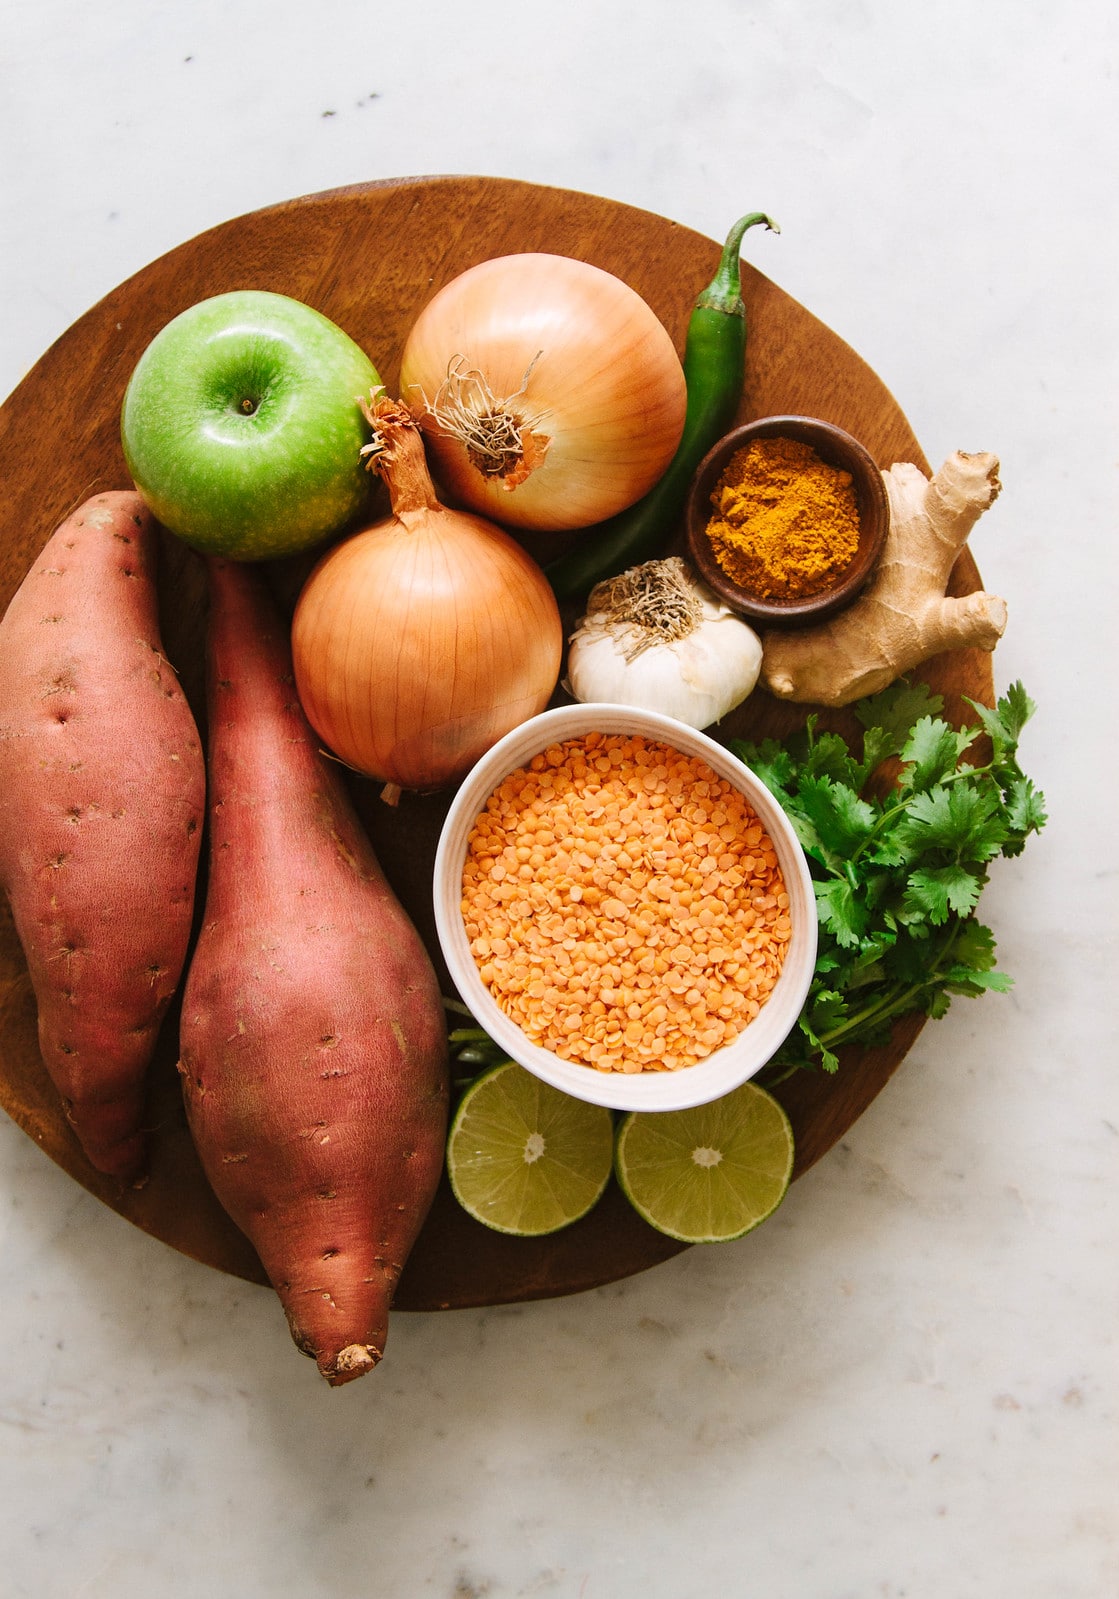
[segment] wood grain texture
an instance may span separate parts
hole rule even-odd
[[[98,303],[52,346],[0,410],[0,467],[6,491],[0,526],[0,609],[5,607],[34,557],[67,513],[96,490],[129,486],[119,441],[119,409],[127,378],[149,340],[170,318],[205,296],[236,288],[265,288],[304,300],[338,322],[369,354],[392,393],[404,340],[418,311],[436,289],[473,263],[508,251],[545,250],[581,257],[619,275],[648,300],[682,352],[690,305],[716,269],[721,245],[655,215],[586,194],[492,178],[429,177],[370,184],[299,199],[224,223],[153,262]],[[187,1133],[176,1070],[178,1011],[164,1025],[152,1081],[153,1163],[146,1186],[124,1190],[91,1170],[74,1140],[38,1058],[33,994],[7,909],[0,916],[0,1103],[54,1161],[117,1213],[186,1255],[258,1283],[265,1279],[251,1247],[220,1209],[203,1176]],[[646,1227],[613,1187],[585,1220],[549,1239],[520,1240],[493,1233],[462,1213],[444,1183],[400,1283],[397,1308],[419,1310],[508,1302],[584,1290],[652,1266],[683,1247]],[[742,287],[750,328],[740,421],[771,414],[805,414],[836,423],[861,440],[882,468],[905,459],[929,467],[895,398],[847,344],[745,262]],[[778,1090],[794,1123],[798,1176],[833,1147],[882,1088],[920,1031],[920,1018],[905,1018],[884,1049],[848,1052],[835,1078],[801,1074]],[[429,878],[447,797],[406,797],[396,809],[380,802],[375,785],[354,778],[352,791],[382,863],[447,980],[435,938]],[[164,641],[202,726],[205,593],[201,562],[166,534],[160,543]],[[964,695],[991,702],[991,658],[963,650],[931,661],[922,674],[960,720]],[[805,710],[756,693],[716,731],[721,738],[784,736],[803,722]],[[275,595],[290,607],[311,557],[270,567]],[[981,585],[967,550],[955,568],[950,592],[967,593]],[[525,537],[524,544],[545,560],[570,536]],[[851,731],[849,712],[821,718],[829,726]]]

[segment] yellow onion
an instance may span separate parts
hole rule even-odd
[[[292,640],[296,686],[307,717],[327,746],[348,765],[383,782],[390,801],[399,789],[436,790],[460,777],[498,738],[545,707],[556,684],[564,640],[557,604],[540,567],[506,531],[475,515],[440,504],[427,471],[422,438],[407,408],[382,397],[367,413],[375,433],[369,462],[388,484],[393,515],[344,539],[320,559],[303,586],[294,614]]]
[[[418,316],[402,356],[401,396],[419,414],[436,472],[450,496],[483,515],[520,529],[574,529],[600,522],[638,500],[660,479],[675,453],[684,425],[686,389],[682,366],[667,331],[641,296],[617,277],[588,263],[553,254],[529,253],[494,258],[469,269],[439,291]]]

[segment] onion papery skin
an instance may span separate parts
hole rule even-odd
[[[438,509],[398,519],[394,516],[346,538],[322,557],[304,584],[293,617],[292,640],[296,687],[307,718],[332,752],[356,770],[400,789],[433,792],[459,779],[498,738],[545,707],[557,683],[564,639],[556,601],[538,564],[503,530],[472,514]]]
[[[407,339],[401,363],[400,396],[415,409],[428,442],[429,458],[448,497],[504,525],[531,530],[566,530],[587,527],[626,508],[650,490],[668,468],[682,435],[687,397],[683,369],[669,334],[647,303],[620,279],[594,265],[559,255],[529,253],[495,258],[470,268],[439,291],[420,314]],[[422,407],[434,398],[452,363],[461,356],[465,367],[480,370],[496,397],[512,396],[528,381],[517,401],[549,441],[543,462],[512,490],[481,473],[460,441],[447,435]]]

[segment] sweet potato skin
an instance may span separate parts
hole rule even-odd
[[[435,1193],[442,1167],[448,1100],[446,1025],[438,985],[427,951],[381,870],[336,768],[323,757],[294,691],[289,636],[256,570],[213,559],[208,659],[210,822],[210,872],[204,916],[184,991],[179,1062],[188,1120],[202,1164],[221,1204],[253,1243],[284,1307],[294,1340],[334,1386],[360,1376],[382,1357],[394,1287]]]
[[[180,979],[188,948],[205,805],[204,757],[193,714],[162,648],[155,581],[156,535],[153,520],[137,493],[121,491],[98,494],[76,510],[49,539],[0,621],[0,874],[36,993],[40,1052],[88,1158],[99,1171],[130,1180],[141,1172],[145,1157],[146,1076],[163,1016]]]

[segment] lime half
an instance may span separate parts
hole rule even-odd
[[[772,1214],[787,1191],[792,1172],[794,1149],[791,1126],[782,1106],[764,1090],[749,1082],[710,1104],[673,1112],[633,1112],[623,1119],[617,1134],[615,1162],[619,1183],[632,1205],[651,1226],[671,1237],[689,1243],[722,1242],[743,1236]]]
[[[534,1237],[556,1231],[583,1217],[602,1195],[611,1174],[613,1153],[613,1120],[609,1109],[579,1101],[545,1083],[514,1062],[505,1062],[480,1077],[465,1093],[452,1122],[447,1145],[447,1170],[452,1189],[461,1206],[474,1218],[499,1232]]]

